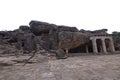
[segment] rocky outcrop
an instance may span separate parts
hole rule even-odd
[[[107,29],[104,29],[92,31],[88,31],[83,29],[81,30],[79,30],[75,27],[66,26],[62,25],[57,25],[44,22],[38,21],[31,21],[29,24],[29,26],[23,25],[19,27],[20,28],[12,31],[0,31],[0,44],[6,44],[10,45],[14,43],[14,47],[15,45],[17,49],[22,49],[26,51],[32,52],[34,50],[39,50],[43,49],[47,51],[54,50],[59,51],[56,54],[61,57],[62,56],[64,55],[64,50],[75,49],[73,48],[81,47],[89,42],[90,42],[90,38],[91,36],[102,35],[110,35],[107,33]],[[60,52],[62,52],[63,54],[60,55]]]
[[[30,30],[29,26],[23,25],[19,27],[20,30],[25,31],[29,31]]]
[[[60,36],[62,36],[58,34],[60,34],[64,31],[65,32],[79,32],[79,31],[76,27],[62,26],[58,26],[54,24],[45,23],[45,22],[36,21],[32,21],[28,24],[30,24],[30,28],[31,32],[35,34],[37,36],[41,36],[41,40],[49,42],[51,45],[50,44],[51,47],[49,48],[54,49],[58,49],[59,47],[58,48],[59,45],[59,41],[61,44],[61,41]],[[66,35],[65,37],[67,37]]]

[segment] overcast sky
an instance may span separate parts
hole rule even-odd
[[[120,0],[0,0],[0,30],[11,30],[16,29],[21,25],[28,25],[31,20],[35,20],[47,22],[52,23],[59,25],[75,26],[79,29],[94,30],[105,28],[109,29],[108,30],[108,32],[116,31],[120,31]]]

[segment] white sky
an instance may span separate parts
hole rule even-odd
[[[120,31],[119,26],[120,28],[120,0],[0,0],[0,30],[11,30],[16,29],[21,25],[28,25],[31,20],[35,20],[47,22],[56,24],[58,25],[62,25],[75,26],[79,29],[94,30],[99,29],[106,28],[110,31],[107,32],[118,31]]]

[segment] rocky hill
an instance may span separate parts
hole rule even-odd
[[[62,25],[57,25],[44,22],[38,21],[31,21],[29,24],[29,26],[25,26],[25,25],[18,27],[20,28],[12,31],[0,31],[0,47],[1,51],[0,54],[4,54],[7,50],[7,53],[16,53],[16,51],[23,51],[23,53],[29,53],[33,51],[40,50],[44,50],[49,52],[49,51],[53,50],[55,52],[59,52],[57,53],[58,55],[61,50],[63,52],[75,48],[86,44],[90,41],[90,37],[96,35],[108,35],[107,30],[108,29],[104,29],[92,31],[88,31],[83,29],[79,30],[75,27],[66,26]],[[118,43],[120,41],[116,40],[115,45],[118,50],[120,49],[120,46],[116,44],[116,42]],[[63,53],[63,57],[64,55],[64,53]],[[115,36],[117,35],[112,35]]]

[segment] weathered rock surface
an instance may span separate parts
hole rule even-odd
[[[36,35],[39,35],[43,33],[49,33],[49,29],[50,31],[53,27],[53,30],[56,26],[48,23],[37,21],[32,21],[29,23],[31,32],[32,32]]]
[[[56,50],[55,54],[56,53],[57,60],[58,59],[63,59],[67,58],[65,51],[63,49],[60,49]]]
[[[71,32],[63,31],[58,33],[60,34],[58,35],[59,39],[59,48],[64,49],[71,49],[79,46],[88,42],[89,40],[89,36],[83,33],[77,32]]]
[[[120,80],[120,54],[116,54],[118,55],[110,55],[92,56],[82,56],[70,57],[66,59],[57,60],[55,59],[48,59],[47,57],[39,55],[37,55],[30,61],[34,63],[29,63],[24,66],[22,65],[25,63],[20,63],[14,64],[13,60],[20,61],[20,60],[28,58],[27,56],[21,56],[17,58],[13,57],[15,56],[0,57],[0,80]]]
[[[79,47],[86,44],[90,41],[90,36],[101,35],[108,35],[107,30],[108,29],[104,29],[92,31],[82,30],[84,29],[80,30],[79,31],[76,27],[72,27],[61,25],[57,25],[44,22],[38,21],[31,21],[29,24],[29,26],[23,25],[19,27],[20,28],[13,31],[0,31],[0,44],[5,44],[9,45],[14,44],[13,46],[16,46],[16,48],[21,50],[22,49],[26,51],[28,51],[30,52],[34,50],[43,49],[48,51],[53,50],[63,49],[64,50],[69,49],[67,50],[72,49],[73,49],[77,47]],[[119,45],[116,45],[117,49],[119,49]]]

